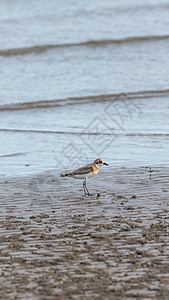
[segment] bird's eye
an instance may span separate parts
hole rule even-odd
[[[98,162],[102,164],[102,161],[100,161]]]

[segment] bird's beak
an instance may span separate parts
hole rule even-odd
[[[108,166],[108,164],[104,162],[103,164]]]

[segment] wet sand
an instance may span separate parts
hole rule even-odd
[[[0,203],[1,207],[0,218],[1,233],[0,240],[0,281],[1,299],[136,299],[168,299],[169,293],[169,236],[168,232],[169,202],[169,191],[168,184],[169,168],[161,167],[152,168],[151,179],[148,167],[130,168],[112,168],[102,169],[99,175],[89,181],[88,187],[93,196],[84,196],[80,180],[76,181],[69,179],[62,179],[55,175],[45,173],[23,178],[14,178],[0,182]]]

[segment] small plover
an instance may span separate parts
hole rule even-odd
[[[59,176],[63,177],[67,177],[66,176],[78,179],[84,179],[83,186],[84,191],[85,195],[90,195],[88,190],[87,187],[87,179],[96,175],[97,175],[98,172],[100,167],[104,165],[108,165],[107,166],[109,165],[106,163],[101,159],[96,159],[93,163],[89,164],[74,171],[69,173],[62,174]]]

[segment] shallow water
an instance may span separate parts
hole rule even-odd
[[[169,127],[168,114],[168,106],[167,97],[161,98],[140,99],[132,100],[127,99],[96,103],[92,103],[47,109],[40,109],[40,114],[38,109],[27,110],[5,111],[1,112],[0,128],[1,144],[1,176],[37,173],[41,171],[52,171],[58,174],[65,169],[69,170],[91,161],[100,156],[104,158],[112,166],[148,166],[148,167],[160,165],[166,166],[168,163],[168,151],[169,147],[168,138]]]
[[[109,162],[111,166],[141,166],[166,165],[168,161],[168,135],[169,123],[168,118],[169,72],[168,67],[169,49],[169,22],[168,17],[169,5],[168,1],[142,1],[141,3],[131,0],[127,2],[103,1],[68,2],[50,1],[50,5],[45,1],[16,1],[0,1],[1,14],[0,19],[0,63],[1,67],[0,74],[0,176],[17,176],[54,170],[57,174],[64,169],[70,169],[89,162],[100,156]]]
[[[100,0],[85,1],[81,2],[75,0],[69,1],[51,0],[50,5],[44,0],[37,1],[33,0],[28,2],[20,0],[16,1],[5,0],[0,2],[1,14],[0,24],[2,28],[0,38],[2,42],[1,49],[14,49],[40,45],[78,43],[92,40],[123,39],[127,37],[148,36],[168,35],[168,30],[169,24],[168,15],[169,5],[168,0],[145,0],[140,3],[136,0],[130,0],[126,2],[121,0],[117,2],[109,0],[104,3]]]
[[[22,56],[20,55],[8,57],[0,56],[0,63],[2,68],[1,81],[1,106],[8,104],[30,102],[32,107],[37,107],[36,102],[39,101],[65,99],[71,97],[84,97],[106,95],[131,92],[139,92],[154,91],[158,93],[168,88],[169,77],[168,64],[166,63],[169,59],[169,39],[162,41],[146,41],[117,44],[90,46],[78,46],[70,48],[68,47],[50,50],[43,53],[33,53]]]

